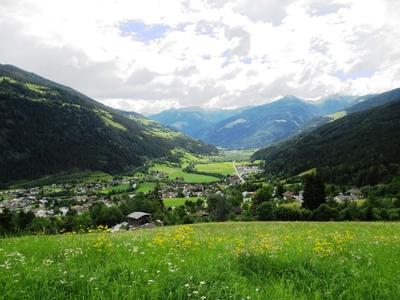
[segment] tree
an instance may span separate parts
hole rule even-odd
[[[0,234],[3,234],[11,232],[13,227],[12,221],[13,217],[13,213],[8,209],[4,209],[3,213],[0,213]]]
[[[258,220],[263,221],[275,220],[274,219],[275,215],[274,212],[275,208],[272,202],[264,202],[257,206],[257,207],[255,211],[256,216]]]
[[[312,210],[316,209],[322,204],[326,202],[325,184],[324,183],[319,175],[309,175],[305,177],[304,182],[303,205],[303,207]]]
[[[339,215],[339,213],[337,209],[335,208],[333,208],[324,203],[325,204],[321,204],[318,208],[313,211],[313,216],[314,220],[321,221],[330,221],[337,220]]]
[[[231,208],[231,206],[229,202],[226,198],[220,195],[214,194],[212,195],[211,195],[207,198],[208,208],[209,211],[214,220],[219,221],[226,221],[228,218],[229,213]]]
[[[283,197],[283,193],[285,192],[283,185],[279,183],[276,188],[275,196],[279,198],[282,198]]]
[[[272,191],[271,187],[261,187],[263,188],[258,189],[255,194],[253,200],[253,205],[256,206],[257,206],[264,202],[272,200]]]

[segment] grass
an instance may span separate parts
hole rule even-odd
[[[129,188],[129,184],[118,184],[120,185],[113,186],[100,190],[100,194],[108,194],[113,192],[117,193],[121,193],[126,192]]]
[[[195,169],[200,172],[205,172],[218,174],[227,175],[231,175],[235,173],[232,162],[215,162],[213,163],[197,164],[195,165]]]
[[[142,183],[141,183],[137,186],[136,191],[139,192],[147,193],[155,189],[156,183],[154,182],[144,182]]]
[[[310,169],[297,175],[297,177],[303,177],[309,175],[315,175],[317,171],[316,172],[316,168],[311,168],[313,169]]]
[[[157,171],[163,173],[165,173],[170,179],[174,180],[174,179],[182,177],[185,182],[190,183],[205,183],[216,182],[220,180],[219,178],[211,176],[203,175],[188,173],[185,172],[181,169],[177,167],[174,167],[162,164],[157,164],[149,169],[152,171]]]
[[[198,199],[202,199],[198,197],[190,197],[188,198],[167,198],[163,199],[163,202],[166,207],[175,207],[184,205],[186,201],[196,202]]]
[[[83,171],[81,172],[63,174],[48,176],[33,180],[26,180],[14,182],[9,188],[22,188],[40,186],[49,185],[59,183],[66,183],[78,181],[79,182],[89,182],[104,181],[108,181],[112,180],[112,176],[107,173],[99,171]]]
[[[220,162],[229,161],[249,161],[251,156],[256,150],[250,149],[246,150],[224,150],[219,152],[221,153],[217,156],[211,156],[210,161]]]
[[[329,117],[331,121],[334,121],[339,119],[342,118],[347,115],[347,112],[345,111],[341,111],[334,113],[327,116]]]
[[[112,234],[104,233],[7,238],[0,240],[0,294],[3,299],[198,299],[397,299],[400,292],[399,278],[400,274],[400,223],[330,223],[272,222],[268,223],[215,223],[168,227]]]

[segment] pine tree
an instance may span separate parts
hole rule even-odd
[[[276,197],[282,198],[283,197],[283,193],[285,192],[284,188],[282,184],[278,184],[276,188],[276,194],[275,192]]]
[[[326,202],[325,184],[324,183],[319,175],[310,175],[304,178],[304,182],[303,205],[303,207],[308,209],[313,210],[317,208],[322,204]]]

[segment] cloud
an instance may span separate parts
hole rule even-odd
[[[388,0],[372,0],[368,1],[350,0],[207,0],[198,1],[182,0],[161,1],[101,0],[23,0],[17,1],[3,0],[0,9],[0,62],[15,65],[74,88],[106,104],[117,108],[150,113],[173,107],[196,106],[223,108],[266,103],[288,94],[314,100],[332,93],[363,94],[383,91],[400,86],[400,51],[395,42],[400,39],[399,2]]]

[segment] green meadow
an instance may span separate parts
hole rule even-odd
[[[277,222],[255,223],[217,223],[164,227],[154,229],[115,233],[102,232],[96,233],[4,238],[0,240],[0,294],[2,299],[244,299],[397,299],[400,292],[400,223],[327,223]]]
[[[184,172],[181,168],[169,166],[164,164],[155,164],[157,165],[151,167],[149,171],[156,171],[164,173],[171,179],[174,180],[178,177],[179,178],[183,178],[184,181],[190,183],[205,183],[216,182],[220,180],[219,178],[212,176],[211,176],[189,173]]]
[[[212,162],[214,163],[195,164],[195,169],[200,172],[204,172],[217,174],[226,175],[231,175],[235,173],[234,167],[232,162]]]
[[[129,184],[120,184],[118,185],[109,187],[101,190],[100,193],[101,194],[107,194],[112,192],[119,193],[126,192],[129,188]]]
[[[187,198],[183,197],[181,198],[167,198],[163,199],[163,202],[166,207],[175,207],[184,205],[186,201],[196,202],[198,199],[202,199],[198,197],[189,197]]]
[[[156,183],[154,182],[142,182],[144,183],[139,183],[136,189],[137,192],[140,192],[147,193],[151,191],[156,187]]]

